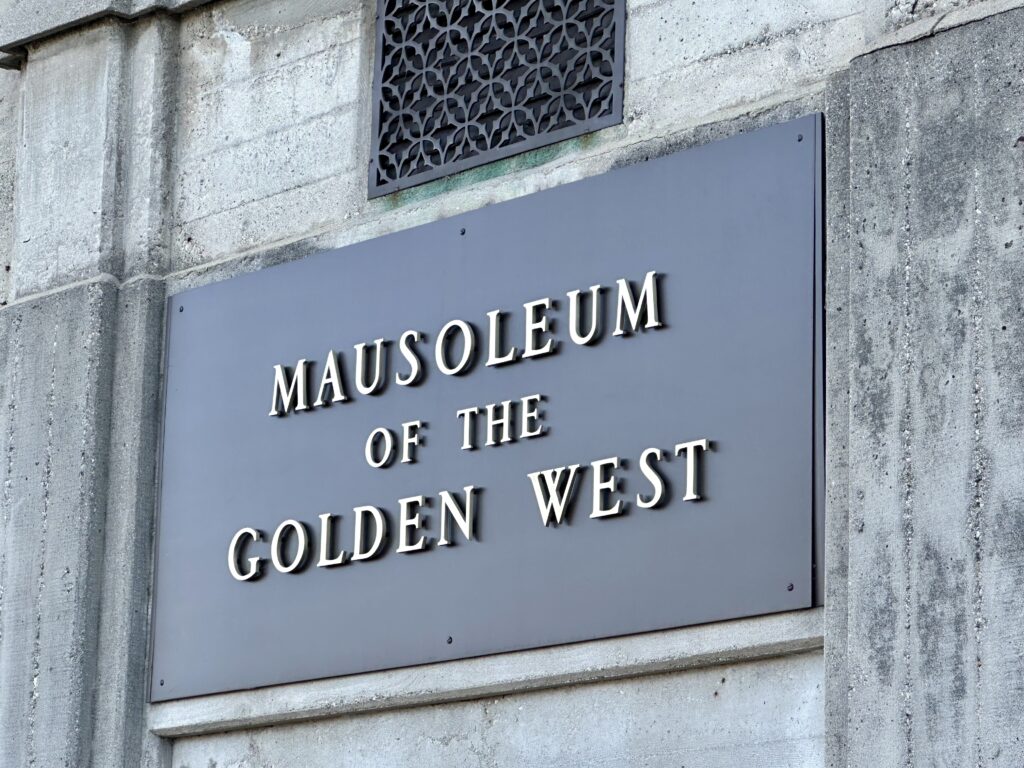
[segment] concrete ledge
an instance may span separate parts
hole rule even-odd
[[[158,736],[173,738],[239,730],[352,714],[442,703],[719,665],[794,654],[823,648],[823,609],[807,610],[542,649],[304,683],[155,704],[149,707],[149,730]]]
[[[159,11],[181,13],[209,2],[211,0],[0,0],[0,66],[16,67],[23,54],[24,49],[28,44],[104,18],[116,18],[128,20]]]

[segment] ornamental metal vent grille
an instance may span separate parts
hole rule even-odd
[[[369,197],[378,196],[622,122],[624,0],[378,0],[373,136],[374,142],[369,178]]]

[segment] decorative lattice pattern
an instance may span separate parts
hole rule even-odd
[[[381,195],[547,144],[621,122],[625,0],[378,0],[374,133],[374,145],[370,168],[370,196]]]

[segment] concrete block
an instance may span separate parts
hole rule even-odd
[[[747,49],[766,48],[779,39],[814,30],[819,31],[843,19],[860,16],[863,12],[863,2],[859,0],[797,2],[793,0],[770,0],[766,2],[688,3],[675,0],[634,0],[628,4],[627,33],[630,37],[627,60],[627,78],[630,83],[652,76],[669,74],[709,59],[733,55]]]
[[[361,91],[353,85],[358,82],[364,50],[358,39],[334,40],[329,47],[267,71],[253,74],[250,79],[197,84],[195,89],[184,90],[178,129],[183,161],[209,154],[243,142],[270,135],[298,122],[311,120],[354,105]]]
[[[262,730],[179,739],[174,742],[172,768],[197,768],[213,764],[231,768],[382,766],[555,766],[632,765],[665,768],[683,765],[718,766],[819,766],[823,758],[821,655],[810,653],[751,663],[448,704],[333,719]]]
[[[183,270],[196,267],[230,257],[301,239],[311,233],[327,230],[337,230],[346,219],[346,212],[354,210],[365,197],[366,176],[355,179],[350,174],[317,180],[295,189],[285,189],[260,199],[243,203],[235,207],[175,225],[172,234],[175,270]],[[300,248],[301,253],[310,252],[305,248]]]
[[[119,23],[98,24],[78,34],[34,47],[22,75],[22,128],[19,140],[15,200],[15,243],[13,265],[12,295],[18,297],[106,273],[118,274],[120,266],[120,211],[116,204],[119,145],[117,140],[123,81],[125,31]]]
[[[357,130],[357,113],[353,110],[344,110],[280,127],[277,131],[250,141],[245,141],[182,163],[178,168],[176,218],[180,225],[204,216],[238,208],[247,203],[268,198],[280,192],[306,187],[326,178],[355,174],[357,170],[357,150],[350,138]]]
[[[99,281],[0,309],[0,431],[3,449],[0,494],[0,764],[14,766],[50,766],[72,768],[88,765],[91,739],[107,488],[115,287]]]
[[[292,240],[340,223],[365,199],[369,127],[368,108],[372,8],[351,2],[329,4],[316,2],[288,5],[247,0],[219,5],[186,18],[182,30],[182,76],[176,146],[175,221],[172,242],[174,268],[182,269],[276,242]]]
[[[107,205],[122,212],[123,220],[120,242],[115,241],[114,248],[122,251],[119,276],[124,278],[141,274],[164,274],[169,262],[169,234],[171,210],[171,172],[178,72],[177,67],[178,23],[165,15],[153,15],[137,22],[129,28],[126,41],[127,55],[131,62],[124,76],[123,116],[116,127],[119,146],[117,194]]]
[[[272,0],[230,0],[182,17],[181,80],[183,93],[194,93],[269,77],[318,53],[331,51],[348,45],[362,33],[359,19],[368,9],[357,0],[305,0],[301,2],[283,3]]]
[[[745,40],[734,48],[723,47],[720,51],[680,66],[665,67],[664,63],[653,66],[651,73],[632,65],[626,91],[625,110],[631,137],[645,138],[713,119],[730,112],[738,114],[756,104],[784,101],[801,92],[815,88],[829,75],[845,68],[852,57],[861,52],[863,46],[862,21],[858,16],[842,16],[807,27],[796,27]],[[628,53],[653,48],[662,52],[649,61],[674,61],[673,51],[661,51],[662,43],[657,40],[664,17],[678,12],[677,4],[656,6],[638,19],[630,19]]]
[[[1017,368],[998,352],[1015,337],[1009,317],[1020,311],[1019,239],[1012,234],[1022,223],[1021,134],[1024,11],[1013,11],[856,60],[850,74],[851,154],[851,388],[850,467],[848,764],[1018,765],[1023,761],[1020,669],[1007,661],[1006,643],[1019,644],[1020,593],[1007,583],[1006,574],[1024,569],[1024,548],[1006,544],[1009,521],[1020,518],[1020,451],[997,425],[1020,390]]]

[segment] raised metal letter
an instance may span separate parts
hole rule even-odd
[[[697,490],[697,449],[709,450],[711,446],[707,438],[675,445],[675,452],[677,456],[684,452],[686,453],[686,493],[684,497],[685,501],[702,499]]]
[[[473,540],[474,520],[474,494],[476,490],[473,486],[468,486],[464,488],[465,500],[465,512],[460,508],[453,495],[447,491],[440,491],[440,514],[441,518],[440,537],[437,542],[438,547],[450,545],[448,515],[453,519],[465,538],[469,540]]]
[[[402,334],[399,340],[399,351],[408,362],[410,366],[410,373],[405,378],[396,372],[396,384],[403,386],[412,386],[418,384],[423,377],[423,369],[421,360],[412,345],[422,340],[422,334],[414,330],[408,330]]]
[[[271,547],[271,556],[274,567],[281,573],[290,573],[301,567],[305,561],[308,548],[308,533],[304,524],[290,518],[281,523],[276,530],[273,537]],[[298,540],[298,546],[296,554],[291,563],[286,565],[282,559],[282,543],[285,532],[289,529],[294,530]]]
[[[549,319],[543,311],[551,308],[553,302],[549,297],[539,300],[523,304],[526,312],[524,359],[532,357],[547,355],[555,351],[557,344],[553,339],[549,338],[540,347],[538,343],[549,330]]]
[[[296,401],[294,411],[301,411],[308,410],[306,368],[308,361],[302,358],[296,365],[295,370],[290,382],[287,381],[287,368],[282,365],[274,365],[275,376],[272,406],[269,415],[274,416],[284,415],[293,409],[292,404],[293,397]],[[281,405],[282,411],[277,410],[279,401]]]
[[[617,281],[619,291],[618,296],[617,317],[616,328],[613,335],[618,336],[624,335],[627,329],[623,322],[625,315],[628,320],[628,329],[632,334],[640,329],[641,314],[645,315],[646,319],[643,327],[647,329],[662,327],[659,316],[657,272],[651,271],[646,274],[639,298],[634,300],[629,282],[624,278]]]
[[[518,349],[514,346],[503,356],[499,351],[504,335],[501,320],[503,314],[499,309],[487,313],[489,320],[489,348],[486,366],[498,366],[516,361],[518,354]]]
[[[602,507],[603,496],[605,492],[615,493],[617,489],[617,481],[614,474],[610,474],[605,478],[605,468],[617,468],[621,465],[618,456],[592,462],[593,476],[593,497],[591,518],[597,518],[617,515],[624,511],[625,505],[621,500],[617,500],[611,507],[607,508]]]
[[[319,407],[325,404],[324,395],[325,390],[329,385],[332,394],[330,402],[334,403],[347,401],[348,397],[344,391],[340,370],[335,352],[331,350],[328,355],[321,381],[317,399],[313,407]]]
[[[568,293],[569,303],[569,331],[572,341],[578,345],[589,345],[596,340],[600,330],[601,307],[600,302],[600,294],[602,289],[600,285],[595,285],[590,288],[591,297],[590,328],[585,336],[580,333],[579,325],[581,317],[580,296],[581,291],[575,290]]]
[[[332,541],[333,531],[333,522],[334,516],[328,513],[324,513],[319,516],[321,521],[320,544],[320,556],[316,567],[331,567],[345,564],[346,553],[343,549],[339,551],[338,555],[332,558],[329,554]]]
[[[366,343],[355,344],[356,356],[356,385],[359,392],[365,395],[375,394],[383,387],[385,380],[385,343],[384,339],[376,339],[374,343],[375,349],[374,378],[371,384],[366,384]]]
[[[435,346],[435,361],[438,368],[444,375],[458,375],[464,373],[472,362],[475,345],[475,334],[471,326],[464,321],[455,319],[449,322],[444,326],[438,336]],[[453,329],[457,329],[464,337],[463,353],[459,362],[454,366],[449,366],[446,351],[448,337]]]
[[[408,533],[410,528],[419,530],[421,526],[421,518],[418,512],[414,516],[409,516],[410,509],[425,506],[427,502],[426,498],[423,495],[399,499],[400,514],[399,527],[399,545],[396,551],[400,553],[407,553],[424,550],[428,544],[425,536],[421,536],[415,543],[410,544],[408,540]]]
[[[652,484],[654,492],[650,499],[646,499],[638,493],[636,497],[636,503],[638,507],[648,509],[658,507],[662,500],[665,491],[665,487],[663,479],[651,463],[652,457],[660,462],[663,458],[663,453],[660,449],[652,447],[643,451],[639,461],[640,469],[645,478]]]
[[[575,464],[568,467],[561,467],[527,474],[532,484],[541,518],[545,528],[553,516],[555,525],[561,524],[563,517],[575,493],[575,486],[576,474],[581,465]],[[563,473],[568,469],[567,481],[562,482]],[[544,489],[539,478],[543,478]]]
[[[352,562],[369,559],[378,554],[382,547],[387,527],[386,519],[383,514],[378,508],[371,506],[354,507],[355,521],[353,550],[351,557]],[[371,515],[375,524],[375,536],[372,546],[365,550],[363,549],[364,541],[364,516],[367,512]]]
[[[245,581],[259,577],[262,559],[257,557],[248,557],[249,568],[244,574],[238,570],[238,550],[242,536],[249,536],[254,542],[262,540],[262,533],[255,529],[247,527],[238,531],[231,540],[228,551],[228,568],[233,578],[239,581]]]

